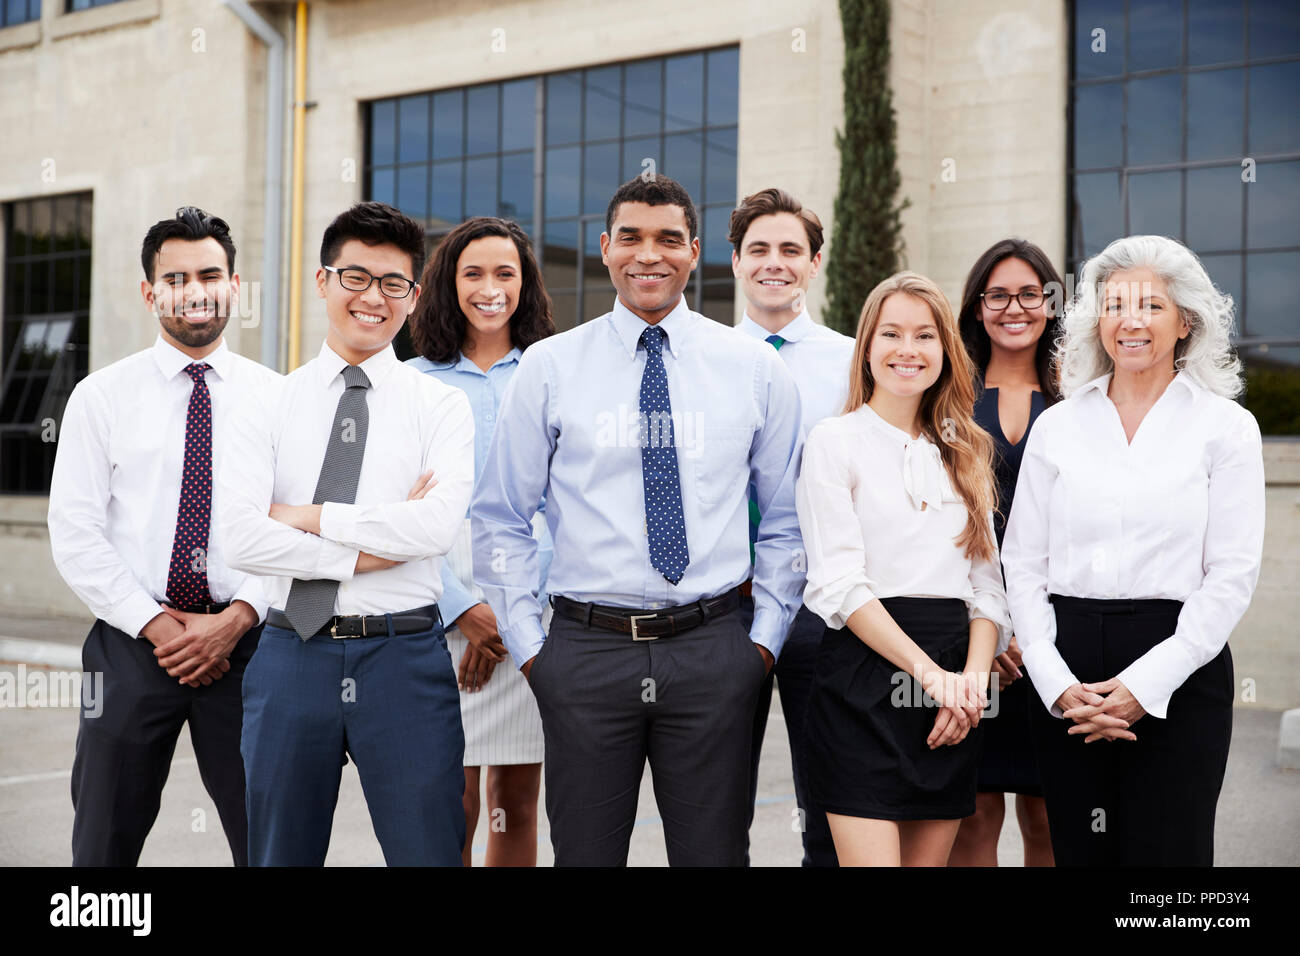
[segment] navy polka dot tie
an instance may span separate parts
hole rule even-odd
[[[192,363],[184,369],[193,382],[187,413],[183,471],[177,520],[166,591],[167,602],[179,608],[213,603],[209,590],[206,564],[210,525],[212,482],[212,422],[210,394],[205,381],[205,372],[212,367],[205,363]]]
[[[646,531],[651,562],[674,586],[681,581],[690,559],[687,544],[677,456],[674,440],[668,384],[662,353],[665,333],[655,325],[643,330],[639,342],[646,349],[647,359],[640,387],[641,439]]]

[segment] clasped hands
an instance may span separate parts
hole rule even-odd
[[[922,687],[941,707],[926,742],[931,751],[941,746],[959,744],[977,724],[988,702],[985,690],[988,674],[981,675],[974,671],[950,672],[937,667],[922,675]]]
[[[1071,735],[1085,734],[1085,744],[1101,739],[1136,741],[1136,736],[1129,728],[1147,712],[1123,683],[1116,678],[1095,683],[1077,683],[1066,689],[1055,702],[1065,717],[1076,722],[1066,730]]]

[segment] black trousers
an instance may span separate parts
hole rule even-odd
[[[257,645],[262,626],[253,627],[241,638],[230,657],[230,670],[209,686],[185,687],[159,667],[152,642],[130,636],[104,622],[96,621],[83,645],[83,671],[96,677],[100,700],[83,700],[71,784],[74,818],[72,845],[74,866],[135,866],[157,815],[179,732],[188,720],[200,776],[217,809],[236,866],[248,865],[248,841],[244,771],[239,749],[242,718],[241,684],[244,670]]]
[[[670,866],[741,866],[745,860],[752,718],[758,689],[765,675],[765,661],[735,612],[680,634],[636,643],[628,636],[554,616],[548,636],[529,673],[538,704],[545,736],[546,806],[556,866],[626,866],[644,767],[649,760]]]
[[[1214,659],[1193,673],[1172,696],[1164,720],[1146,714],[1131,726],[1136,742],[1099,740],[1085,745],[1083,735],[1067,735],[1071,722],[1052,716],[1040,701],[1031,711],[1031,732],[1042,781],[1057,866],[1210,866],[1213,862],[1215,811],[1225,772],[1231,733],[1234,690],[1231,654],[1226,646]],[[1085,684],[1110,679],[1156,644],[1175,633],[1181,602],[1166,600],[1091,600],[1052,595],[1057,624],[1056,646],[1073,673]]]
[[[802,753],[802,740],[818,650],[826,625],[816,614],[801,606],[773,671],[763,683],[755,710],[753,726],[749,806],[749,821],[752,826],[757,795],[760,757],[770,709],[774,678],[779,691],[791,756],[793,781],[800,818],[794,822],[802,827],[803,866],[822,867],[838,867],[838,861],[826,816],[811,800]],[[743,596],[740,610],[746,630],[753,624],[753,597]]]

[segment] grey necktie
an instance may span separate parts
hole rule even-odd
[[[319,476],[313,503],[336,502],[354,504],[368,431],[368,411],[366,391],[371,384],[361,367],[349,365],[343,369],[345,389],[339,400]],[[301,580],[296,578],[291,585],[284,612],[304,642],[317,633],[333,613],[340,582],[328,579]]]

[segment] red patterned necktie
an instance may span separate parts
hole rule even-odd
[[[183,370],[194,380],[187,415],[183,473],[176,527],[166,591],[167,601],[178,608],[213,603],[209,590],[206,568],[210,523],[212,484],[212,426],[211,401],[204,374],[212,367],[205,363],[192,363]]]

